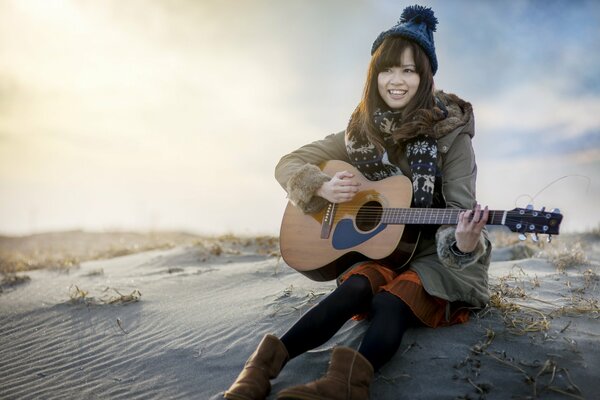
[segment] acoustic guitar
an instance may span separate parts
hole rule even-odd
[[[321,170],[331,176],[340,171],[350,171],[360,183],[360,190],[350,202],[332,203],[317,213],[306,214],[289,201],[285,210],[280,231],[280,251],[285,263],[314,281],[334,280],[355,262],[368,259],[382,260],[398,269],[408,264],[417,246],[422,225],[457,225],[461,209],[443,208],[410,208],[412,197],[412,183],[406,176],[394,176],[378,181],[369,181],[354,167],[346,162],[334,160],[322,164]],[[535,210],[529,206],[510,210],[489,210],[487,225],[504,225],[514,232],[519,232],[522,239],[528,232],[536,242],[538,233],[553,235],[558,234],[562,216],[558,211]]]

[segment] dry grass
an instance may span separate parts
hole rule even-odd
[[[489,305],[499,311],[506,327],[509,332],[516,335],[523,335],[535,332],[547,332],[550,328],[552,319],[557,316],[565,315],[569,315],[573,316],[586,314],[591,318],[598,318],[600,311],[598,299],[593,298],[573,297],[566,299],[568,304],[561,306],[557,306],[552,303],[531,297],[526,294],[519,294],[521,299],[531,302],[543,303],[544,309],[518,303],[503,295],[501,290],[492,292]],[[549,311],[548,307],[555,307]]]
[[[576,242],[568,247],[564,247],[547,251],[545,255],[555,266],[559,272],[564,273],[567,269],[588,264],[588,260],[581,242]]]
[[[278,257],[279,253],[278,237],[269,236],[243,237],[230,234],[216,237],[207,237],[179,232],[155,232],[143,233],[121,232],[100,232],[96,233],[77,231],[40,234],[21,237],[0,237],[0,273],[11,273],[44,268],[67,269],[77,267],[84,261],[112,258],[152,250],[165,249],[188,245],[197,247],[208,256],[236,255],[250,253]]]
[[[503,296],[502,290],[498,291],[494,291],[490,299],[490,305],[500,311],[506,327],[509,332],[518,335],[522,335],[533,332],[546,332],[550,327],[550,321],[551,317],[546,313],[533,307],[523,305],[509,300],[508,297]],[[528,296],[519,290],[518,297],[525,298]]]
[[[496,336],[493,330],[487,328],[484,340],[471,347],[471,354],[460,363],[454,367],[458,369],[465,369],[468,365],[466,376],[464,373],[456,378],[461,378],[471,384],[482,397],[489,391],[489,387],[484,383],[476,383],[472,380],[479,375],[481,364],[477,357],[483,355],[490,358],[503,365],[512,369],[521,374],[525,383],[531,386],[532,396],[526,398],[539,399],[544,393],[553,392],[573,399],[583,399],[581,390],[573,381],[567,368],[561,367],[555,360],[547,359],[543,362],[536,360],[529,362],[510,356],[504,351],[491,351],[490,349]]]
[[[538,255],[551,261],[560,275],[570,271],[565,284],[568,288],[569,296],[561,299],[560,305],[536,298],[530,294],[530,290],[540,288],[542,284],[537,276],[531,277],[516,263],[511,273],[505,276],[499,277],[495,283],[490,284],[490,306],[499,311],[508,330],[514,334],[521,335],[533,332],[548,332],[553,317],[564,315],[581,315],[585,314],[592,318],[598,318],[600,314],[600,304],[599,299],[588,293],[595,293],[600,279],[591,267],[580,273],[582,266],[590,265],[589,261],[584,250],[585,245],[576,236],[561,243],[550,246],[544,245]],[[539,304],[540,308],[531,306]]]
[[[499,248],[510,247],[515,256],[515,259],[538,257],[545,258],[551,261],[557,269],[557,271],[562,273],[571,268],[588,265],[589,263],[585,250],[588,245],[587,241],[596,234],[593,232],[577,235],[563,235],[553,238],[553,242],[549,243],[540,234],[540,240],[536,243],[529,238],[525,241],[520,241],[517,234],[500,230],[494,230],[490,232],[490,238],[494,247]]]
[[[83,290],[76,285],[72,285],[69,289],[70,304],[98,305],[127,304],[137,302],[141,299],[142,294],[138,289],[134,289],[130,294],[123,294],[115,288],[104,288],[102,297],[96,297],[90,296],[88,291]],[[113,292],[117,295],[111,293]]]
[[[275,298],[271,305],[274,310],[268,315],[271,317],[278,315],[286,315],[299,312],[303,312],[308,308],[312,307],[316,303],[324,296],[328,294],[328,291],[316,292],[313,290],[304,291],[304,290],[295,288],[293,285],[289,285],[279,294]]]
[[[26,275],[8,274],[2,274],[2,278],[0,281],[0,293],[4,292],[3,291],[14,287],[30,281],[30,277]]]
[[[157,249],[166,249],[181,245],[194,244],[200,236],[177,232],[158,232],[142,233],[120,232],[94,232],[71,231],[31,235],[22,237],[0,237],[0,272],[10,273],[45,268],[67,269],[79,266],[81,262],[99,259],[105,259]]]
[[[230,234],[209,238],[204,238],[196,242],[196,246],[206,250],[212,256],[254,254],[273,257],[280,257],[279,245],[279,241],[278,237],[270,236],[260,236],[250,237],[238,236]]]

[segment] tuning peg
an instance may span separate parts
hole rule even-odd
[[[552,239],[552,235],[549,234],[547,237],[547,243],[551,243]]]
[[[560,209],[556,208],[553,208],[551,211],[551,213],[560,213]]]
[[[545,210],[545,206],[543,206],[540,211],[542,214]]]
[[[520,241],[525,241],[527,237],[526,234],[522,233],[520,233],[518,237]]]
[[[539,239],[537,233],[533,233],[531,236],[532,240],[534,243],[538,243],[539,241]]]
[[[532,204],[528,204],[526,207],[526,209],[531,211],[532,209],[533,211],[533,206]]]

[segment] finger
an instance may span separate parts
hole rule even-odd
[[[336,187],[334,190],[334,194],[337,196],[354,196],[355,192],[353,187]]]
[[[477,208],[475,214],[474,223],[475,221],[476,225],[481,225],[483,226],[487,220],[487,216],[486,218],[484,215],[485,210],[482,210],[480,203],[479,205],[478,203]]]
[[[471,210],[466,210],[464,214],[464,220],[465,224],[467,224],[471,222],[473,214],[473,211]]]
[[[482,216],[480,221],[479,224],[478,224],[481,229],[486,225],[489,217],[489,211],[488,206],[485,206],[484,210],[482,212]]]
[[[335,176],[340,179],[346,179],[354,177],[355,176],[351,173],[347,171],[341,171],[337,173],[336,172]]]
[[[333,187],[335,188],[344,187],[356,187],[361,186],[359,182],[353,179],[347,178],[341,178],[336,175],[330,182],[331,182]]]
[[[339,193],[355,193],[358,191],[358,187],[353,185],[347,185],[339,184],[334,187],[334,192]]]
[[[355,187],[360,185],[360,182],[357,181],[352,179],[343,179],[345,180],[338,181],[340,186],[348,186]]]
[[[481,208],[480,204],[477,204],[473,212],[473,220],[472,218],[473,223],[477,224],[480,221],[481,217]]]
[[[467,212],[464,211],[460,212],[458,217],[458,221],[457,228],[456,226],[457,231],[462,231],[465,229],[467,222],[466,213]]]
[[[462,215],[462,221],[463,225],[465,225],[469,223],[470,214],[470,210],[466,210],[461,213]]]
[[[342,189],[334,191],[334,195],[339,196],[354,197],[357,191],[352,189],[347,189],[341,190]]]
[[[337,202],[347,202],[353,199],[354,195],[355,194],[341,194],[337,196]]]

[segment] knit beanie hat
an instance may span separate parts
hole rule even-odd
[[[416,42],[425,52],[429,59],[433,75],[436,73],[438,66],[435,50],[433,32],[436,31],[437,20],[432,9],[418,5],[406,7],[402,12],[400,20],[391,28],[381,33],[374,42],[371,51],[371,56],[387,37],[402,37]]]

